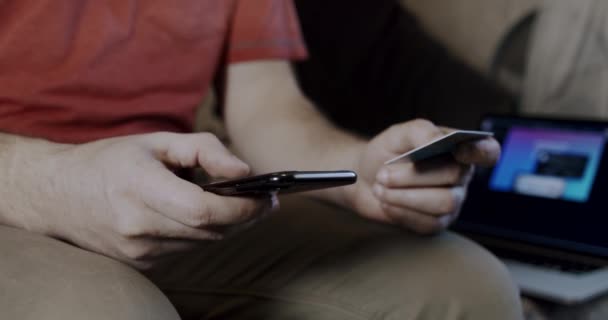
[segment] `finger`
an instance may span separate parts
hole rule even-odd
[[[456,160],[462,163],[471,164],[476,164],[484,166],[491,166],[496,164],[500,157],[501,152],[501,148],[498,142],[493,138],[485,138],[485,139],[474,142],[464,144],[458,147],[453,153]]]
[[[271,214],[278,212],[280,209],[280,204],[278,196],[278,192],[270,192],[270,208],[266,210],[261,214],[246,222],[241,224],[228,226],[214,226],[209,229],[216,231],[224,237],[224,238],[228,238],[243,231],[248,229],[271,216]]]
[[[466,188],[462,187],[446,188],[407,189],[388,189],[376,184],[374,187],[374,193],[379,200],[391,206],[405,208],[426,214],[439,217],[455,213],[460,210],[466,194]]]
[[[453,220],[453,218],[449,216],[436,217],[417,212],[407,208],[392,206],[388,204],[382,205],[383,210],[393,223],[400,225],[416,233],[425,235],[434,234],[443,230],[446,229]]]
[[[151,170],[147,176],[142,177],[139,191],[141,200],[152,209],[178,222],[194,228],[202,228],[210,226],[240,224],[248,221],[268,210],[272,205],[270,197],[260,198],[221,197],[204,191],[199,186],[179,178],[163,167],[157,170]]]
[[[214,230],[194,228],[178,222],[165,216],[158,212],[149,208],[142,204],[140,208],[134,208],[133,211],[137,210],[139,214],[133,214],[126,217],[121,217],[117,222],[117,232],[124,238],[130,239],[147,238],[169,239],[178,240],[205,241],[215,241],[223,239],[223,235]]]
[[[379,170],[377,177],[377,181],[385,187],[390,188],[417,187],[427,187],[450,186],[462,185],[467,181],[472,172],[472,166],[467,164],[462,164],[455,161],[451,158],[431,159],[420,164],[401,162],[395,163],[385,166]]]
[[[217,177],[236,178],[245,176],[249,174],[250,170],[249,166],[235,156],[212,134],[208,133],[186,134],[162,133],[158,133],[144,136],[149,146],[153,148],[158,159],[169,165],[184,168],[189,168],[200,166],[212,177]]]
[[[150,238],[142,238],[140,239],[130,239],[121,244],[120,248],[123,259],[129,263],[141,266],[139,263],[147,261],[152,261],[166,256],[189,251],[201,246],[201,242],[184,240],[173,240]]]
[[[386,147],[394,155],[398,155],[402,153],[416,148],[444,135],[442,129],[436,126],[431,121],[420,119],[418,119],[392,126],[379,136]]]
[[[224,239],[227,239],[246,230],[250,228],[271,216],[275,211],[269,210],[262,214],[247,222],[241,224],[223,227],[212,228],[217,231],[223,235]]]

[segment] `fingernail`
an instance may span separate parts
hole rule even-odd
[[[475,144],[475,148],[477,149],[477,153],[478,152],[485,154],[490,151],[494,147],[494,143],[492,140],[488,139],[484,139],[479,141],[478,140]]]
[[[460,186],[456,187],[453,187],[451,191],[455,200],[458,204],[460,204],[464,201],[466,194],[466,190],[464,187]]]
[[[246,168],[249,169],[249,166],[242,160],[236,156],[235,155],[231,155],[231,159],[233,162],[235,164]]]
[[[447,216],[443,216],[438,219],[442,227],[445,228],[449,227],[450,224],[452,219],[450,215],[445,215]]]
[[[236,163],[245,164],[242,160],[235,155],[230,154],[230,159]]]
[[[213,233],[211,234],[210,235],[210,240],[215,241],[219,241],[224,239],[224,236],[221,234],[217,233]]]
[[[389,180],[389,173],[388,169],[385,168],[380,170],[377,176],[377,180],[381,183],[384,184],[388,184]]]
[[[384,189],[381,185],[377,184],[376,183],[373,187],[373,192],[375,196],[380,197],[381,197],[384,191]]]

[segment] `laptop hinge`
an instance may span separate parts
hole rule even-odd
[[[498,249],[511,250],[518,252],[524,252],[527,254],[549,257],[558,257],[565,260],[572,261],[598,266],[608,266],[608,258],[585,254],[571,252],[571,251],[550,248],[512,240],[508,240],[489,236],[470,233],[461,233],[465,236],[477,242],[491,251],[494,248]]]

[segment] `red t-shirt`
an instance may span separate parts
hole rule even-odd
[[[265,59],[300,59],[306,55],[292,1],[288,0],[0,0],[0,132],[39,137],[60,142],[79,143],[107,137],[157,131],[188,132],[192,130],[195,110],[208,90],[221,63]]]

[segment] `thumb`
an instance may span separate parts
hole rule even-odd
[[[209,133],[180,134],[170,133],[157,133],[144,136],[145,144],[151,148],[158,159],[168,165],[181,168],[193,168],[199,166],[207,172],[210,176],[215,177],[237,178],[245,176],[249,174],[250,170],[249,166],[233,154],[221,143],[217,137]]]
[[[443,135],[444,135],[443,129],[435,125],[430,121],[422,119],[418,119],[403,123],[394,125],[382,133],[377,138],[392,155],[397,155],[416,148],[425,144]]]

